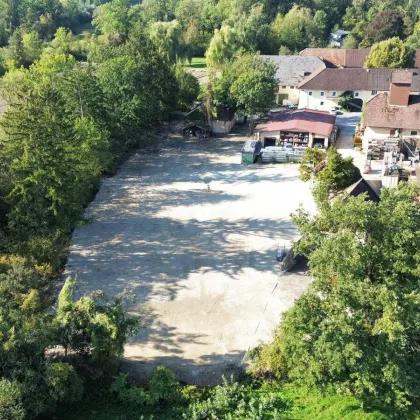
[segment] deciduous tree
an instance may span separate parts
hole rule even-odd
[[[378,43],[373,45],[364,65],[367,68],[406,68],[413,67],[414,55],[414,51],[407,47],[401,39],[396,37]]]

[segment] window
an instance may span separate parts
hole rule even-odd
[[[411,135],[416,136],[417,136],[418,132],[416,131],[411,131]]]
[[[391,129],[390,132],[390,136],[395,136],[396,130],[395,129]]]
[[[338,92],[332,92],[332,96],[335,97],[337,93]]]
[[[309,92],[309,96],[312,96],[312,92]]]
[[[282,86],[282,89],[287,89],[287,86]]]
[[[322,100],[320,103],[321,106],[325,104],[324,103]]]
[[[371,95],[376,95],[377,94],[377,90],[372,90],[371,93]]]
[[[354,97],[359,97],[359,92],[355,92],[354,95]]]
[[[324,96],[324,92],[321,91],[320,94],[322,96]]]

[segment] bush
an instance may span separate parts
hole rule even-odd
[[[73,368],[70,364],[58,362],[60,363],[52,363],[47,366],[46,375],[46,381],[50,389],[50,394],[54,401],[61,403],[67,403],[79,401],[83,395],[83,387],[82,382]]]
[[[20,387],[16,383],[12,382],[2,379],[0,382],[0,419],[5,420],[23,420],[25,417],[25,411],[23,407],[21,394]]]
[[[159,366],[153,370],[149,384],[149,390],[151,399],[155,402],[172,402],[176,401],[180,399],[180,391],[178,382],[175,375],[172,371],[168,369],[163,366]]]
[[[217,386],[211,391],[211,396],[205,401],[190,404],[188,412],[184,414],[183,418],[191,420],[212,419],[236,419],[247,420],[276,418],[280,418],[280,413],[285,411],[286,407],[284,400],[280,396],[277,390],[272,391],[270,390],[256,389],[249,385],[240,384],[233,381],[233,377],[230,382],[223,378],[224,382],[223,385]]]
[[[117,399],[124,405],[131,405],[138,406],[145,405],[150,403],[150,399],[146,392],[143,388],[134,386],[130,386],[127,379],[129,374],[120,373],[115,379],[110,389],[111,392],[117,395]]]

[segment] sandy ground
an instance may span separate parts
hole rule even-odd
[[[102,288],[109,296],[130,288],[137,296],[137,303],[129,309],[130,313],[140,315],[146,326],[127,344],[122,369],[128,369],[140,380],[158,363],[173,368],[180,380],[190,383],[209,384],[220,381],[221,375],[237,371],[247,350],[262,340],[268,340],[283,311],[290,307],[307,287],[310,281],[301,270],[279,277],[275,254],[278,243],[288,242],[297,236],[289,215],[302,203],[310,212],[315,209],[309,186],[298,179],[298,165],[240,165],[240,154],[243,138],[233,136],[223,139],[185,140],[170,135],[157,146],[134,156],[123,165],[115,177],[105,180],[95,200],[87,210],[86,216],[93,218],[91,223],[76,229],[66,271],[70,275],[78,277],[79,295]]]

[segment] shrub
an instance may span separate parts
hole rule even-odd
[[[66,403],[79,401],[82,397],[83,393],[83,387],[82,382],[73,368],[70,364],[58,362],[60,363],[52,363],[47,366],[46,375],[46,381],[50,389],[50,396],[57,402]]]
[[[16,383],[12,382],[2,379],[0,382],[0,419],[5,420],[23,420],[25,417],[25,411],[23,407],[21,394],[20,387]]]
[[[176,401],[180,399],[180,391],[178,382],[175,375],[172,371],[168,369],[163,366],[159,366],[153,370],[149,384],[149,388],[150,396],[154,402],[172,402]]]

